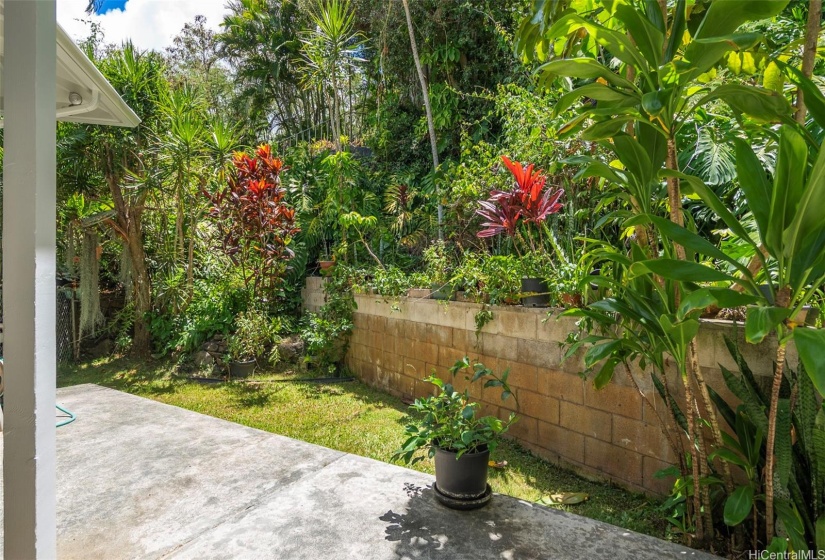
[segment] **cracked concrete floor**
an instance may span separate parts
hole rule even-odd
[[[58,390],[58,402],[77,414],[77,421],[58,430],[58,554],[61,559],[181,558],[192,559],[401,559],[432,558],[455,559],[570,559],[609,558],[616,560],[714,557],[600,522],[499,495],[484,509],[470,512],[449,511],[434,500],[431,475],[305,443],[95,385],[82,385]]]

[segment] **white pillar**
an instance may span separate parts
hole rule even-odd
[[[56,0],[5,0],[4,91],[5,145],[3,202],[3,289],[5,386],[4,467],[4,556],[8,559],[51,559],[56,557],[55,390],[56,347],[55,342],[55,258],[56,24]]]

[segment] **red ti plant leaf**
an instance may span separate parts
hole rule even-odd
[[[480,208],[475,212],[487,220],[481,225],[485,228],[478,232],[477,236],[481,238],[491,237],[503,233],[511,237],[516,237],[520,221],[538,225],[545,221],[547,217],[559,211],[562,207],[560,200],[565,191],[546,186],[547,178],[541,170],[535,170],[534,164],[524,165],[502,155],[502,161],[514,177],[515,183],[512,189],[506,191],[492,190],[489,199],[478,202]]]
[[[260,145],[252,156],[243,152],[235,153],[233,157],[234,170],[225,187],[213,195],[204,189],[204,194],[212,204],[208,214],[215,222],[221,235],[221,244],[226,254],[237,264],[241,264],[248,275],[247,283],[254,282],[254,287],[276,288],[286,268],[285,261],[295,256],[288,246],[299,230],[295,222],[295,211],[287,205],[284,199],[285,192],[280,183],[280,174],[284,169],[282,159],[273,156],[270,145]]]

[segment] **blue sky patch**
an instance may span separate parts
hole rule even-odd
[[[99,14],[104,14],[110,11],[115,9],[119,9],[123,10],[128,0],[103,0],[97,12]]]

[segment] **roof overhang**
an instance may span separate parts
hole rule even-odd
[[[58,120],[72,122],[113,126],[134,127],[140,123],[140,119],[122,99],[112,86],[83,52],[58,23],[56,31],[57,46],[56,97],[56,116]],[[2,92],[6,86],[2,79],[2,71],[4,50],[2,30],[0,33],[0,112],[3,108]],[[0,21],[3,17],[3,2],[0,0]]]

